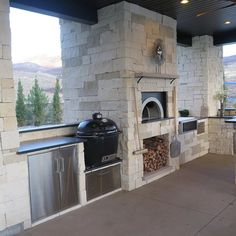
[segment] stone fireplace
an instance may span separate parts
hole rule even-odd
[[[98,23],[91,26],[63,20],[60,21],[61,29],[62,56],[63,66],[63,83],[65,107],[65,122],[73,122],[90,118],[94,112],[99,111],[106,117],[113,119],[117,124],[122,132],[119,142],[119,156],[122,160],[122,189],[131,190],[148,183],[144,176],[143,159],[143,140],[149,138],[162,135],[167,135],[169,144],[175,131],[175,110],[174,103],[176,96],[173,92],[176,85],[174,80],[176,77],[176,20],[143,8],[137,5],[125,2],[121,2],[98,10]],[[162,41],[165,54],[163,62],[159,64],[153,54],[157,41]],[[168,158],[168,170],[163,174],[168,174],[177,168],[176,160]],[[143,98],[145,93],[161,94],[165,101],[157,97],[147,100]],[[143,115],[152,119],[143,123]]]

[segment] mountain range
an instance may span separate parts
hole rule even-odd
[[[234,55],[232,56],[224,57],[224,65],[231,64],[235,64],[236,62],[236,55]]]
[[[50,100],[52,99],[54,91],[56,80],[57,78],[61,83],[61,77],[62,69],[61,67],[38,65],[40,64],[29,62],[26,62],[22,63],[17,63],[13,64],[14,81],[16,90],[18,87],[18,81],[20,80],[23,86],[24,94],[27,97],[34,83],[34,79],[38,80],[39,85],[46,94]]]
[[[39,65],[35,63],[29,62],[25,62],[23,63],[19,63],[13,64],[13,69],[14,71],[18,71],[34,73],[44,73],[57,76],[61,75],[62,69],[61,67],[47,67]]]
[[[224,69],[225,83],[226,81],[225,85],[227,89],[227,95],[228,97],[226,107],[230,108],[235,107],[236,101],[236,55],[232,56],[226,57],[224,59]]]

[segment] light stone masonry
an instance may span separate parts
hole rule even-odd
[[[181,148],[180,163],[181,165],[193,160],[206,154],[209,152],[208,127],[208,119],[201,119],[201,120],[197,122],[204,122],[205,124],[205,132],[201,134],[197,134],[197,131],[192,131],[182,134],[179,135],[178,138],[181,143]]]
[[[59,128],[51,129],[40,130],[32,132],[26,132],[20,133],[20,142],[25,142],[30,141],[43,139],[56,137],[65,136],[71,136],[75,134],[77,129],[77,125],[70,127],[63,127]]]
[[[192,47],[186,47],[178,46],[177,48],[178,66],[177,64],[178,70],[179,79],[178,88],[178,110],[187,109],[190,111],[190,115],[195,116],[201,117],[210,116],[216,116],[219,104],[214,98],[217,92],[222,89],[223,85],[223,51],[222,46],[213,46],[213,38],[210,36],[202,36],[200,37],[194,37]]]
[[[11,47],[8,45],[3,45],[2,48],[2,58],[7,60],[11,60]]]
[[[2,118],[7,117],[11,117],[15,116],[15,104],[13,103],[0,103],[0,117]]]
[[[233,139],[235,131],[234,128],[234,124],[230,123],[225,123],[225,119],[217,118],[209,118],[209,144],[210,142],[209,151],[211,153],[222,154],[229,155],[233,155],[234,146]]]
[[[17,130],[17,121],[15,116],[13,117],[7,117],[3,118],[3,123],[5,132],[6,131],[13,131]],[[17,135],[18,137],[18,134]]]
[[[0,234],[5,228],[10,227],[22,222],[25,224],[25,228],[29,227],[30,217],[29,189],[28,182],[28,168],[27,161],[16,163],[6,165],[1,167],[0,174],[0,188],[1,192],[0,203]]]
[[[13,76],[11,56],[11,39],[10,32],[9,11],[10,9],[9,4],[9,0],[1,0],[0,3],[0,75],[0,236],[2,232],[5,236],[6,228],[20,224],[25,228],[29,227],[30,217],[30,213],[28,177],[28,170],[26,158],[25,156],[18,157],[16,154],[16,150],[19,146],[19,135],[17,128],[15,109],[15,94]]]
[[[176,21],[168,17],[159,14],[136,5],[125,2],[121,2],[98,10],[98,23],[91,26],[63,20],[60,20],[63,69],[63,90],[65,101],[65,122],[73,122],[91,118],[92,113],[99,111],[106,117],[113,119],[117,124],[122,132],[119,143],[119,157],[123,158],[122,171],[122,189],[131,190],[139,187],[144,183],[142,179],[143,175],[143,159],[142,155],[133,155],[133,151],[139,149],[135,111],[135,105],[134,90],[137,97],[138,122],[141,128],[141,91],[164,91],[168,92],[168,97],[172,99],[172,92],[173,86],[171,86],[161,79],[156,80],[144,79],[140,84],[140,89],[137,85],[135,73],[139,72],[171,74],[176,78]],[[153,54],[157,39],[162,39],[166,54],[166,60],[162,66],[158,66]],[[160,133],[173,132],[173,121],[171,125],[163,123],[160,129]],[[169,104],[170,116],[173,108],[171,102]],[[149,130],[151,135],[156,135],[159,133]],[[70,87],[72,84],[80,86]]]

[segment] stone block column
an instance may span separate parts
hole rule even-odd
[[[17,125],[15,109],[16,92],[14,88],[12,63],[11,56],[11,38],[9,16],[10,7],[9,0],[1,0],[0,3],[0,235],[6,235],[11,232],[19,232],[24,228],[30,227],[30,215],[28,185],[28,168],[26,158],[24,158],[17,156],[16,151],[19,146],[19,134],[17,129]]]
[[[9,0],[2,0],[0,4],[0,134],[1,138],[0,147],[1,151],[0,166],[4,164],[4,160],[7,159],[7,156],[15,155],[16,148],[20,147],[19,146],[19,134],[17,130],[17,123],[16,118],[15,107],[16,93],[14,88],[13,73],[11,57],[11,36],[10,32],[9,11]]]
[[[64,109],[65,121],[70,122],[91,118],[92,113],[99,111],[106,117],[113,119],[117,124],[122,133],[120,136],[119,149],[119,157],[123,158],[122,167],[122,188],[126,190],[131,190],[139,187],[143,184],[142,180],[143,174],[143,155],[134,155],[133,151],[140,149],[138,140],[134,91],[137,91],[138,122],[141,123],[141,92],[137,86],[136,72],[156,73],[176,75],[176,21],[168,17],[127,2],[121,2],[103,8],[98,10],[98,23],[91,26],[63,20],[60,21],[61,29],[62,62],[63,66],[63,91],[65,103]],[[157,40],[161,40],[165,49],[165,62],[159,67],[153,55]],[[153,84],[149,81],[149,92],[159,86],[153,88]]]
[[[213,36],[198,36],[193,38],[193,43],[192,47],[186,47],[178,46],[177,51],[178,65],[177,63],[179,79],[178,86],[178,110],[185,109],[190,110],[190,115],[195,116],[215,116],[217,112],[218,106],[218,102],[214,99],[214,95],[223,87],[223,50],[222,46],[213,46]]]

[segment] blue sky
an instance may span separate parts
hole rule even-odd
[[[52,17],[31,12],[17,9],[11,7],[10,15],[10,19],[12,35],[12,57],[14,63],[28,61],[26,60],[36,56],[59,57],[61,53],[60,44],[60,32],[59,19]],[[224,46],[224,56],[236,55],[236,44]]]

